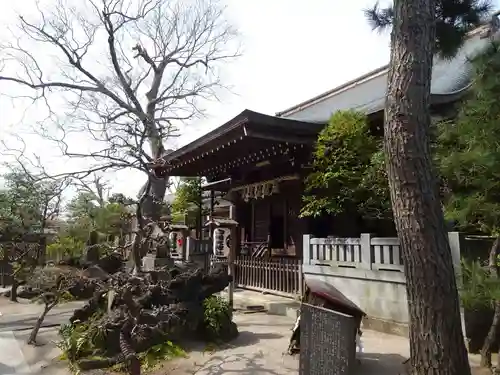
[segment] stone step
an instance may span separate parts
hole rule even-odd
[[[249,312],[266,311],[268,314],[286,316],[295,319],[300,308],[300,302],[293,299],[260,292],[247,290],[239,288],[235,290],[234,297],[234,305],[235,309],[245,310]],[[225,297],[227,296],[227,289],[220,294]]]

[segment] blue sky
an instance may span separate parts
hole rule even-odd
[[[373,32],[366,22],[362,10],[373,4],[374,0],[335,1],[331,0],[273,0],[227,1],[227,16],[234,26],[240,30],[244,55],[224,68],[225,83],[232,86],[232,92],[222,95],[220,103],[211,103],[207,111],[207,117],[190,124],[177,142],[177,147],[199,137],[230,119],[246,108],[268,114],[273,114],[343,83],[387,63],[389,55],[389,35]],[[144,179],[134,172],[125,171],[109,176],[115,190],[135,196]],[[22,110],[0,96],[0,112],[2,116],[2,128],[15,129],[22,115]],[[35,1],[23,0],[21,5],[6,1],[2,6],[1,23],[13,23],[16,12],[26,12]],[[27,147],[35,153],[50,154],[46,144],[36,137],[25,135]],[[54,154],[50,163],[59,163]]]

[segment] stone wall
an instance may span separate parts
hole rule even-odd
[[[309,278],[318,279],[334,286],[366,312],[368,316],[366,324],[380,330],[403,334],[407,332],[408,314],[405,277],[398,238],[375,238],[363,233],[359,238],[314,238],[309,235],[304,235],[303,273],[306,283]],[[460,273],[460,245],[462,236],[457,232],[449,232],[449,238],[455,270]]]

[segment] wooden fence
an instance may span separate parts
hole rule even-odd
[[[248,256],[238,256],[235,261],[234,267],[235,275],[235,283],[237,287],[290,297],[294,297],[302,294],[303,287],[302,268],[302,260],[293,258],[283,258],[279,257],[267,259]],[[217,265],[227,268],[227,259],[218,257],[213,254],[212,244],[212,240],[198,240],[189,237],[186,242],[186,251],[187,259],[197,264],[201,267],[208,269]]]
[[[234,267],[235,271],[235,283],[238,288],[253,290],[288,297],[294,297],[302,295],[303,288],[302,267],[302,260],[293,258],[277,258],[265,259],[248,256],[238,256],[235,261]],[[212,255],[210,262],[210,267],[221,265],[226,268],[228,264],[226,258],[218,258]]]
[[[238,287],[256,290],[284,296],[298,296],[302,295],[303,286],[302,271],[302,259],[278,257],[267,259],[244,256],[238,256],[235,262],[235,274]]]

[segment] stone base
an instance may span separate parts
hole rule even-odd
[[[376,331],[388,334],[400,336],[404,337],[408,337],[409,333],[408,323],[403,323],[391,321],[384,320],[365,316],[362,321],[362,330],[364,329]]]
[[[154,256],[145,256],[142,261],[143,269],[144,272],[153,271],[159,268],[167,266],[173,266],[174,262],[173,263],[173,259],[167,258],[158,258]]]

